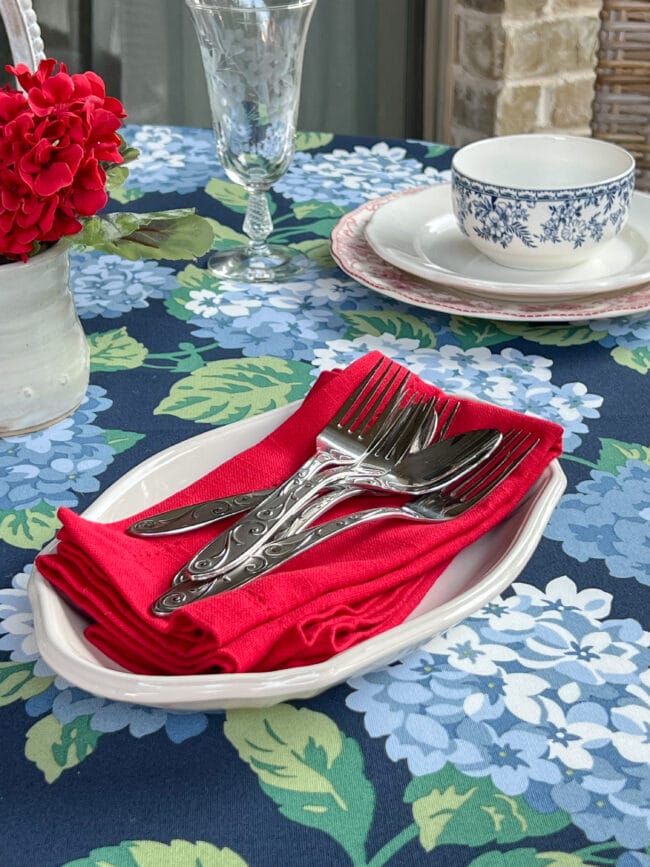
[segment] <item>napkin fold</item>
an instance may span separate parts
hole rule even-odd
[[[561,450],[562,429],[551,422],[463,398],[450,434],[485,427],[531,431],[540,441],[511,476],[477,506],[452,521],[430,525],[391,518],[356,527],[309,550],[279,568],[235,590],[193,603],[163,619],[150,613],[153,601],[169,588],[172,576],[195,552],[228,526],[228,521],[174,536],[141,538],[129,536],[125,531],[134,521],[160,511],[204,500],[275,486],[284,480],[313,454],[316,436],[382,355],[373,351],[344,370],[322,374],[296,412],[261,442],[238,455],[156,506],[123,520],[106,524],[90,521],[68,509],[59,509],[61,525],[55,552],[37,557],[37,570],[91,621],[85,631],[86,638],[115,662],[129,670],[146,675],[186,675],[213,672],[265,671],[316,663],[403,622],[458,552],[505,518]],[[339,506],[324,519],[378,505],[376,496],[364,493]],[[425,395],[443,392],[412,376],[410,386]],[[409,498],[395,495],[381,498],[384,505],[397,505]]]

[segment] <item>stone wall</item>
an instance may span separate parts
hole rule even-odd
[[[454,0],[454,45],[450,81],[449,140],[457,146],[487,136],[529,132],[561,132],[589,135],[594,93],[595,70],[602,0]]]

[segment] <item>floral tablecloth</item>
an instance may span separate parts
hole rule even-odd
[[[276,238],[301,247],[314,264],[300,279],[281,285],[217,284],[200,262],[137,261],[80,249],[73,254],[74,292],[92,352],[92,376],[87,398],[74,416],[41,433],[0,440],[0,720],[1,724],[0,863],[9,867],[102,867],[292,865],[470,865],[474,867],[650,865],[650,441],[648,426],[650,316],[540,325],[449,316],[401,304],[365,288],[337,269],[329,254],[329,233],[343,213],[378,195],[447,180],[451,150],[422,142],[364,141],[321,134],[300,134],[296,159],[273,193]],[[286,702],[271,708],[208,713],[169,712],[93,697],[54,674],[39,656],[26,588],[35,555],[56,530],[59,505],[82,510],[127,470],[160,450],[214,426],[227,424],[304,396],[318,372],[347,363],[375,347],[439,386],[552,419],[564,425],[567,489],[537,551],[513,586],[467,620],[386,668],[351,680],[309,701]],[[217,248],[239,240],[245,198],[219,168],[211,131],[131,126],[126,135],[142,152],[112,209],[145,210],[191,206],[215,221]]]

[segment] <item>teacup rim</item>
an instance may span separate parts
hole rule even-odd
[[[533,190],[539,191],[546,190],[556,192],[565,191],[589,190],[621,182],[636,172],[636,160],[631,152],[615,143],[589,136],[582,136],[559,133],[519,133],[511,135],[492,136],[476,140],[461,147],[452,156],[451,171],[477,184],[492,188],[523,192]],[[533,183],[522,184],[512,183],[503,183],[487,180],[458,166],[458,161],[471,150],[476,150],[499,141],[523,140],[540,142],[544,139],[558,141],[585,143],[598,147],[605,148],[627,158],[628,166],[618,173],[605,176],[592,182],[581,181],[574,183],[549,184],[537,185]]]

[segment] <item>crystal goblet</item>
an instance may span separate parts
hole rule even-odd
[[[306,257],[291,248],[267,243],[274,226],[267,201],[267,192],[285,173],[293,157],[304,49],[310,22],[317,0],[187,0],[198,39],[208,91],[218,156],[229,179],[244,187],[248,194],[243,229],[249,240],[246,247],[212,255],[207,267],[218,276],[248,282],[283,280],[303,270],[308,264]]]

